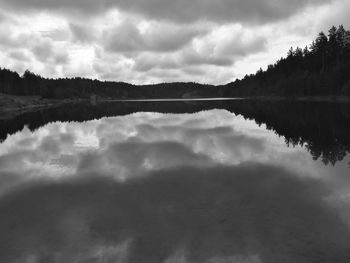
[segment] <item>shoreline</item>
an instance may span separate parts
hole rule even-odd
[[[10,119],[21,114],[28,112],[34,112],[38,110],[52,108],[61,106],[67,104],[78,103],[86,100],[81,99],[65,99],[61,100],[53,99],[46,99],[39,96],[20,96],[4,94],[0,93],[0,119]]]
[[[317,102],[344,103],[350,103],[350,96],[308,96],[294,97],[272,96],[237,97],[228,98],[224,97],[216,98],[163,98],[154,99],[156,98],[148,99],[144,98],[136,99],[99,98],[93,103],[92,103],[90,99],[77,98],[67,99],[46,99],[39,96],[19,96],[4,94],[0,93],[0,119],[10,119],[21,114],[28,112],[32,112],[40,110],[62,106],[66,104],[71,104],[87,102],[94,104],[97,104],[107,102],[159,102],[182,102],[191,101],[195,102],[206,101],[224,101],[247,100],[254,100],[275,101],[286,100],[284,101]]]

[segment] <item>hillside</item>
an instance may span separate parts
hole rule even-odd
[[[288,96],[345,95],[350,95],[350,31],[345,30],[342,25],[337,28],[333,26],[329,31],[327,37],[325,33],[321,32],[316,39],[310,46],[303,49],[299,47],[290,49],[286,58],[282,58],[272,65],[269,65],[267,71],[259,70],[256,74],[244,76],[245,78],[226,85],[227,96],[267,96],[271,95]]]

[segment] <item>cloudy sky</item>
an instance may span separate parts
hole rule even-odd
[[[350,25],[350,1],[344,0],[160,0],[0,0],[0,66],[23,73],[26,68],[45,77],[69,77],[76,76],[129,82],[138,84],[177,81],[195,81],[203,83],[223,84],[267,66],[286,54],[290,46],[304,46],[310,43],[321,30],[327,31],[331,25],[344,24],[348,29]]]

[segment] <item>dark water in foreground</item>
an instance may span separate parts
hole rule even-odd
[[[277,262],[350,262],[350,103],[228,101],[168,102],[142,102],[112,103],[93,106],[81,105],[28,113],[11,120],[0,120],[0,245],[0,262],[40,263],[53,262],[166,262],[250,263]]]

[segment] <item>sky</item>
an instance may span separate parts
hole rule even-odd
[[[350,0],[162,0],[0,0],[0,66],[22,73],[27,69],[46,77],[84,77],[103,80],[123,81],[135,84],[149,84],[162,82],[189,81],[213,84],[224,84],[257,71],[260,67],[264,69],[270,64],[286,54],[291,45],[303,47],[310,44],[320,31],[327,31],[333,25],[343,24],[348,30],[350,26]]]

